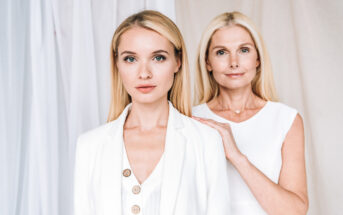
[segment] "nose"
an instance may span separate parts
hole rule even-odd
[[[146,63],[142,63],[142,64],[139,69],[139,73],[138,74],[140,79],[144,79],[143,80],[152,78],[152,74],[150,70],[149,65]]]
[[[230,66],[229,64],[230,68],[231,69],[235,69],[239,67],[239,60],[236,54],[231,54],[230,57]]]

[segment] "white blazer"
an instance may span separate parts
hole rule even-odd
[[[226,168],[226,161],[221,138],[217,131],[190,118],[181,114],[169,102],[169,115],[166,136],[166,141],[164,153],[165,159],[163,168],[161,189],[160,210],[160,215],[222,215],[230,214],[229,201],[229,191]],[[118,119],[81,135],[78,140],[76,153],[74,191],[74,209],[75,215],[117,215],[121,214],[122,203],[121,199],[123,142],[123,127],[130,105],[128,105]]]

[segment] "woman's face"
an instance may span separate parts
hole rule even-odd
[[[230,90],[251,86],[251,83],[256,74],[256,69],[260,64],[254,42],[250,35],[246,29],[237,25],[229,25],[231,26],[226,26],[219,29],[212,35],[211,42],[208,50],[207,69],[208,71],[212,71],[214,78],[221,88],[232,89]]]
[[[116,65],[123,82],[125,88],[131,97],[133,102],[146,103],[152,103],[167,99],[168,92],[172,86],[174,79],[174,74],[179,70],[180,62],[175,56],[174,47],[170,41],[158,33],[157,32],[140,27],[133,27],[125,32],[121,35],[117,53]]]

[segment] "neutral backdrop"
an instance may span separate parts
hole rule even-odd
[[[197,46],[202,32],[211,19],[220,13],[235,10],[240,11],[252,18],[261,31],[271,56],[277,89],[281,102],[297,109],[304,118],[306,133],[306,160],[310,205],[309,214],[343,214],[343,166],[343,124],[343,98],[342,94],[343,68],[343,1],[337,0],[210,0],[76,0],[0,0],[0,7],[0,214],[9,215],[72,215],[73,168],[76,139],[80,133],[105,123],[109,107],[110,91],[109,54],[111,37],[117,25],[130,14],[145,9],[153,9],[161,11],[175,21],[183,33],[188,50],[192,74],[194,74],[194,65]]]

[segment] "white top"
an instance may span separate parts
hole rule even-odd
[[[160,202],[161,186],[161,181],[163,165],[163,154],[150,176],[140,185],[134,174],[130,165],[127,154],[125,148],[123,150],[123,171],[128,169],[132,173],[127,177],[123,175],[122,184],[122,209],[123,215],[130,215],[134,214],[145,215],[159,215]]]
[[[159,215],[229,215],[229,183],[227,179],[227,164],[221,138],[217,131],[203,124],[180,113],[169,102],[169,112],[163,157],[159,211]],[[130,175],[123,171],[123,157],[124,153],[123,140],[123,128],[130,106],[128,105],[117,119],[83,134],[78,138],[75,161],[74,190],[74,215],[115,215],[123,214],[122,187],[123,175]],[[143,199],[142,208],[143,214],[146,206]],[[142,189],[144,193],[145,184],[143,183]]]
[[[249,160],[255,166],[274,182],[278,183],[282,163],[281,150],[284,140],[297,114],[296,110],[281,103],[268,101],[264,107],[257,113],[247,120],[239,123],[233,122],[219,116],[210,110],[207,104],[202,104],[193,108],[193,115],[200,117],[212,119],[219,122],[225,123],[229,123],[232,129],[233,134],[238,148]],[[253,214],[255,215],[266,214],[253,195],[248,187],[234,167],[228,161],[228,178],[230,187],[231,201],[231,206],[232,214],[237,215]]]

